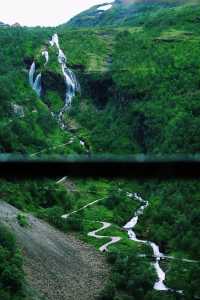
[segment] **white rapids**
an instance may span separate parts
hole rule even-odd
[[[136,242],[146,244],[148,245],[152,248],[153,252],[153,257],[154,255],[156,261],[153,264],[155,270],[158,277],[158,280],[156,281],[154,285],[154,289],[160,291],[167,291],[170,289],[164,284],[165,278],[165,274],[163,270],[161,268],[159,263],[162,257],[163,258],[164,258],[164,254],[160,252],[159,246],[152,242],[138,239],[133,229],[137,224],[139,219],[139,216],[143,214],[144,210],[148,207],[149,203],[149,202],[144,200],[139,196],[135,193],[134,195],[135,199],[139,201],[142,205],[135,213],[134,217],[124,226],[124,228],[128,233],[130,239]]]

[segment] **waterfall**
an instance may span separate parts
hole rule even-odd
[[[35,62],[33,62],[30,69],[29,74],[29,82],[33,89],[34,81],[35,67]]]
[[[40,72],[37,76],[35,81],[33,85],[33,91],[34,89],[36,93],[40,98],[42,89],[41,84],[41,74]]]
[[[52,41],[51,39],[50,44],[53,48],[54,44],[57,47],[58,51],[58,61],[61,66],[62,71],[64,78],[66,86],[66,90],[65,103],[64,108],[61,110],[60,115],[61,117],[63,113],[63,112],[72,106],[71,105],[72,101],[75,96],[76,92],[80,90],[80,87],[77,80],[75,75],[71,69],[67,67],[66,62],[67,64],[67,59],[63,51],[60,47],[58,35],[56,34],[55,33],[52,37]]]
[[[78,84],[74,73],[70,69],[66,67],[66,64],[62,64],[62,70],[64,77],[67,88],[66,92],[65,101],[65,105],[66,107],[70,107],[72,102],[72,100],[75,96],[77,90],[78,91],[79,89]]]
[[[64,53],[61,49],[59,49],[58,60],[60,64],[63,64],[67,62],[67,61],[66,57]]]
[[[47,50],[43,51],[42,52],[42,56],[44,56],[46,61],[44,65],[44,66],[48,64],[49,58],[49,54]]]
[[[29,82],[32,88],[40,98],[41,94],[42,88],[41,83],[41,73],[40,73],[37,75],[35,80],[34,81],[34,77],[36,69],[35,63],[34,60],[30,68],[29,75]]]
[[[56,46],[59,50],[60,48],[59,43],[59,39],[57,33],[56,33],[52,36],[52,40],[49,42],[51,46],[57,45]]]
[[[76,92],[80,91],[80,86],[77,80],[75,75],[71,69],[67,67],[67,59],[63,51],[60,47],[59,40],[57,33],[55,33],[52,37],[52,38],[49,42],[52,48],[54,46],[57,48],[58,52],[58,62],[61,66],[61,70],[63,75],[66,87],[66,92],[64,101],[64,105],[58,114],[52,112],[52,116],[57,119],[57,120],[59,124],[62,129],[65,129],[65,124],[63,120],[63,114],[71,107],[72,101],[75,96]],[[41,82],[42,74],[40,73],[36,75],[36,65],[34,60],[29,71],[29,82],[32,88],[40,98],[42,91],[42,87]],[[47,49],[42,51],[42,57],[43,55],[45,57],[45,61],[44,66],[46,66],[49,61],[49,53]]]

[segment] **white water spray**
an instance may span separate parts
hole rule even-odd
[[[137,224],[139,219],[139,216],[143,214],[144,213],[144,209],[148,207],[149,203],[149,202],[144,200],[139,196],[136,194],[134,194],[135,199],[137,199],[142,205],[136,212],[134,216],[124,227],[124,228],[128,233],[130,239],[136,242],[145,244],[151,246],[152,250],[153,250],[153,254],[156,260],[153,264],[155,270],[158,277],[158,279],[155,283],[154,285],[154,289],[160,291],[167,291],[170,289],[164,284],[165,278],[165,274],[163,270],[161,268],[159,264],[161,258],[164,258],[164,254],[160,252],[159,246],[152,242],[138,239],[133,229]]]

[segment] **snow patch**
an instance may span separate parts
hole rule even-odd
[[[101,10],[106,11],[112,8],[112,4],[108,4],[101,6],[97,8],[97,10],[101,11],[103,11]]]

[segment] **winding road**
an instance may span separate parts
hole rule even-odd
[[[109,228],[113,224],[106,222],[101,222],[95,221],[102,224],[102,227],[96,230],[92,231],[88,233],[88,236],[93,237],[99,239],[103,239],[107,238],[111,240],[102,246],[98,249],[102,252],[104,252],[108,251],[108,246],[110,246],[112,244],[119,242],[121,239],[121,237],[113,236],[108,236],[98,235],[97,233],[101,231]],[[74,214],[87,208],[88,207],[93,205],[101,201],[106,199],[106,197],[102,198],[101,198],[89,203],[78,209],[67,214],[61,216],[62,219],[66,219],[70,216]],[[59,181],[62,182],[63,182],[64,178]]]
[[[61,216],[61,218],[66,219],[70,216],[80,211],[85,209],[86,208],[99,202],[106,199],[105,197],[103,198],[101,198],[89,203],[78,209],[67,214]],[[62,178],[62,183],[64,179],[65,178]]]
[[[140,208],[135,212],[134,217],[122,228],[127,231],[128,235],[131,240],[136,242],[145,244],[151,247],[153,253],[152,257],[156,260],[152,264],[156,272],[158,278],[155,283],[153,289],[159,291],[172,291],[172,289],[167,287],[164,282],[166,277],[165,273],[162,269],[160,264],[161,259],[176,259],[180,260],[184,262],[192,263],[196,263],[198,261],[187,259],[182,259],[176,258],[172,256],[167,256],[160,252],[159,246],[153,242],[145,240],[138,239],[133,229],[137,224],[139,220],[139,216],[143,215],[145,209],[149,206],[149,202],[144,200],[136,193],[128,193],[127,191],[126,195],[136,200],[141,203]],[[98,239],[104,239],[106,238],[111,240],[102,245],[99,249],[101,252],[105,252],[109,251],[107,247],[113,244],[118,243],[122,238],[118,236],[100,235],[98,233],[112,226],[112,224],[107,222],[98,222],[103,226],[98,229],[88,233],[88,236]],[[102,198],[94,201],[82,207],[81,208],[61,217],[65,219],[69,217],[69,216],[87,208],[88,207],[95,204],[100,201],[106,198]],[[174,291],[180,294],[183,294],[183,291],[179,290]],[[146,257],[146,255],[141,254],[142,257]]]
[[[98,235],[97,233],[105,229],[109,228],[112,224],[107,222],[100,222],[103,226],[99,229],[92,231],[88,233],[88,236],[93,237],[99,239],[103,239],[108,238],[112,240],[108,242],[99,248],[100,251],[103,252],[108,251],[108,246],[110,246],[112,244],[119,242],[121,239],[121,237],[113,236],[108,236]]]

